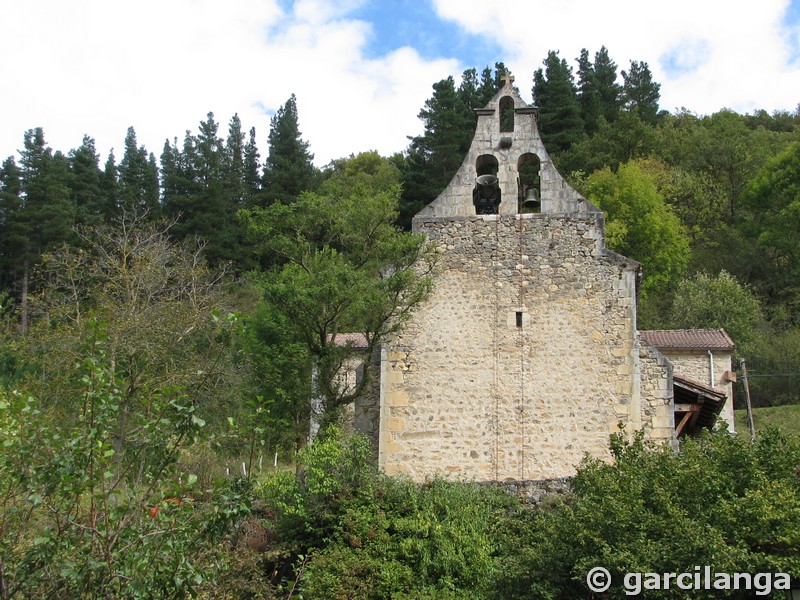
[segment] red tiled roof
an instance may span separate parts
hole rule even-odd
[[[362,333],[340,333],[336,335],[335,342],[336,346],[345,346],[350,345],[356,348],[367,348],[368,346],[366,335]]]
[[[658,348],[667,349],[707,349],[730,350],[735,349],[735,344],[724,329],[679,329],[675,330],[656,330],[640,331],[641,336],[649,343]]]

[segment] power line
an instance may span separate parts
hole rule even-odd
[[[751,373],[747,376],[750,378],[759,378],[780,377],[800,377],[800,373],[776,374],[753,374]]]

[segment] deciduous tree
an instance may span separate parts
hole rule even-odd
[[[264,293],[273,310],[281,312],[299,340],[304,344],[316,370],[315,383],[327,419],[335,418],[338,408],[351,402],[365,390],[371,377],[363,377],[354,390],[344,386],[338,376],[344,361],[351,356],[368,361],[384,337],[401,328],[412,309],[426,297],[431,284],[423,269],[430,256],[424,237],[398,231],[394,226],[400,187],[395,181],[389,185],[371,157],[355,157],[341,165],[320,193],[305,192],[292,204],[277,203],[266,209],[255,209],[244,213],[257,248],[276,257],[280,263],[264,278]],[[359,333],[365,336],[366,348],[344,347],[336,337],[344,333]]]
[[[117,435],[118,449],[135,440],[138,431],[125,422],[124,412],[142,409],[152,402],[159,389],[180,388],[191,396],[200,414],[209,420],[220,419],[213,409],[228,400],[229,383],[241,374],[227,362],[231,355],[219,330],[225,321],[213,318],[213,312],[228,313],[219,282],[223,274],[209,271],[202,255],[202,247],[177,244],[171,240],[167,226],[145,221],[144,217],[126,216],[114,226],[102,226],[83,233],[81,243],[78,248],[63,248],[45,255],[36,277],[37,293],[31,299],[33,318],[29,333],[22,342],[21,351],[25,363],[33,367],[25,383],[26,388],[47,403],[51,409],[68,421],[73,415],[72,399],[78,394],[70,371],[81,352],[81,339],[88,320],[98,318],[105,323],[104,352],[118,378],[121,428]]]
[[[723,270],[715,277],[700,272],[692,278],[680,281],[676,286],[669,317],[670,326],[676,328],[723,328],[729,333],[736,344],[737,356],[751,356],[752,345],[758,333],[758,327],[763,324],[763,315],[759,301],[749,288],[743,285],[734,277]]]
[[[748,218],[741,228],[747,240],[755,246],[761,258],[758,272],[753,273],[754,286],[762,294],[773,317],[777,317],[786,324],[796,325],[800,323],[800,143],[795,143],[768,162],[752,182],[743,196],[742,203],[748,214]]]
[[[610,248],[641,263],[643,271],[642,291],[644,295],[657,295],[678,277],[682,275],[688,263],[690,250],[688,237],[680,221],[665,203],[652,180],[635,160],[620,166],[616,174],[608,168],[593,173],[588,179],[586,185],[587,197],[606,213],[606,239]]]

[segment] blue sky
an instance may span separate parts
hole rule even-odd
[[[369,58],[377,58],[401,47],[408,46],[415,48],[422,58],[429,60],[439,58],[456,56],[464,65],[479,66],[493,65],[495,61],[501,60],[502,48],[492,37],[467,32],[454,21],[440,19],[432,2],[414,0],[385,0],[381,2],[366,2],[352,13],[353,18],[365,20],[372,25],[372,33],[369,38],[365,53]]]
[[[788,40],[788,46],[790,53],[790,60],[796,64],[800,61],[800,0],[792,0],[785,11],[783,19],[783,26],[786,32]]]
[[[668,5],[632,0],[507,0],[497,3],[475,0],[136,0],[80,0],[0,0],[0,160],[21,148],[24,131],[41,125],[52,148],[66,152],[80,145],[84,133],[95,138],[102,162],[112,148],[119,160],[127,126],[135,126],[139,142],[159,157],[166,139],[181,139],[213,110],[223,133],[231,116],[237,112],[246,128],[255,127],[262,154],[266,151],[270,117],[293,92],[297,97],[301,129],[320,167],[333,159],[371,149],[386,155],[406,149],[408,137],[422,132],[417,115],[437,80],[503,61],[512,71],[525,100],[530,101],[532,74],[551,49],[572,63],[585,46],[592,54],[604,45],[622,70],[633,60],[647,61],[661,87],[661,107],[667,110],[687,109],[701,115],[727,107],[741,112],[795,110],[800,100],[800,0],[763,0],[744,9],[727,0],[674,0]]]

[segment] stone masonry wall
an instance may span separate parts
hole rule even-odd
[[[629,432],[641,427],[642,413],[639,390],[639,350],[635,338],[635,298],[636,262],[603,250],[602,214],[594,213],[429,217],[415,219],[415,228],[437,244],[440,253],[433,296],[417,312],[408,327],[387,345],[381,366],[380,465],[386,473],[405,473],[418,481],[437,472],[451,477],[480,480],[530,480],[570,476],[585,453],[607,457],[609,437],[621,421]]]
[[[639,349],[642,405],[642,425],[646,433],[647,438],[652,440],[669,441],[674,440],[674,398],[672,388],[672,363],[653,346],[640,339],[640,351]]]

